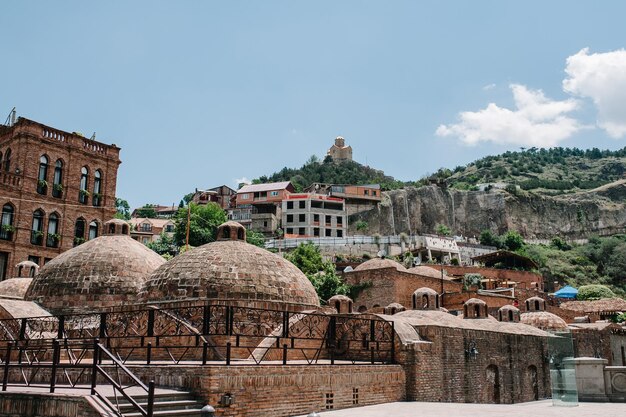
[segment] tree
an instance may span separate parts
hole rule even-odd
[[[300,244],[297,248],[285,255],[285,258],[291,262],[303,272],[312,283],[321,301],[324,303],[333,296],[339,294],[348,294],[351,287],[344,283],[341,278],[336,274],[334,264],[328,261],[324,261],[318,247],[309,242]]]
[[[596,300],[606,298],[612,298],[616,295],[607,287],[603,285],[592,284],[590,285],[586,285],[579,287],[577,297],[576,295],[577,300]]]
[[[479,240],[480,244],[482,245],[489,246],[493,246],[499,249],[502,245],[500,238],[489,230],[487,229],[488,230],[484,230],[480,233]]]
[[[158,216],[157,215],[154,204],[145,204],[143,207],[136,209],[136,216],[140,218],[155,218]]]
[[[263,234],[252,230],[248,230],[246,234],[246,239],[247,243],[263,248],[265,247],[265,238]]]
[[[525,243],[522,237],[518,232],[514,231],[508,231],[502,238],[502,240],[504,247],[511,251],[517,251],[523,247]]]
[[[359,231],[365,231],[367,230],[369,226],[367,222],[362,220],[360,220],[356,222],[356,230]]]
[[[196,247],[214,241],[216,237],[217,227],[227,221],[227,217],[223,209],[217,204],[212,201],[205,205],[199,205],[192,203],[189,204],[190,213],[189,234],[189,245]],[[187,221],[188,211],[186,207],[178,210],[174,217],[174,221],[176,225],[174,237],[175,243],[179,246],[185,245],[187,225]]]
[[[117,197],[116,198],[115,202],[116,204],[116,211],[115,218],[121,219],[124,220],[128,220],[131,218],[130,211],[130,207],[128,202],[124,199]]]
[[[451,234],[451,230],[447,225],[443,224],[438,224],[435,229],[436,233],[439,235],[446,236],[450,236]]]
[[[146,246],[162,256],[164,255],[175,256],[178,251],[178,247],[175,245],[174,238],[163,232],[160,235],[158,240],[154,241],[148,242]]]

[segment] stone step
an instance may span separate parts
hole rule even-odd
[[[153,416],[156,417],[201,417],[201,408],[195,409],[171,410],[154,411]],[[124,413],[123,416],[126,417],[142,417],[142,414],[138,412],[133,412],[131,413]]]
[[[155,398],[155,402],[153,406],[153,411],[170,410],[183,410],[188,409],[201,408],[199,403],[197,401],[189,399],[185,400],[167,401],[161,401]],[[135,408],[129,402],[122,404],[121,402],[119,408],[122,413],[130,412],[134,412]],[[147,408],[147,402],[138,402],[139,405],[145,409]]]

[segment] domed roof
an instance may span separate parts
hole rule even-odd
[[[23,299],[33,279],[34,278],[12,278],[0,282],[0,297],[14,298],[18,298]]]
[[[563,319],[556,315],[552,313],[544,311],[536,311],[532,312],[528,312],[521,314],[520,322],[524,324],[530,325],[543,330],[566,330],[568,327],[566,323]]]
[[[470,298],[464,303],[467,305],[486,305],[486,302],[483,300],[476,298]]]
[[[245,242],[245,234],[239,234],[243,226],[233,222],[222,225],[218,230],[218,240],[193,249],[174,258],[154,271],[146,283],[140,295],[140,300],[146,302],[173,301],[201,299],[227,300],[268,303],[283,303],[306,307],[319,307],[319,299],[313,286],[306,276],[294,265],[280,256]]]
[[[424,276],[435,278],[439,278],[440,279],[442,275],[440,270],[427,266],[423,265],[419,265],[408,269],[408,273],[409,272],[417,274]],[[446,275],[444,271],[444,273],[444,278]]]
[[[135,302],[138,293],[149,274],[166,261],[162,257],[142,244],[125,235],[106,235],[88,241],[57,256],[40,269],[39,273],[33,280],[24,298],[37,302],[54,313],[64,313],[76,311],[93,311],[112,306],[118,306],[128,302]]]
[[[352,302],[353,300],[349,297],[345,295],[339,294],[333,296],[328,300],[328,304],[330,304],[336,301]]]
[[[400,271],[406,272],[407,270],[403,265],[393,260],[386,258],[374,258],[369,260],[358,265],[353,271],[361,271],[379,269],[390,268],[394,268]]]

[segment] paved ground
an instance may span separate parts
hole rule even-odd
[[[509,405],[438,403],[410,402],[402,402],[392,403],[334,411],[321,412],[319,417],[414,417],[418,416],[439,417],[493,417],[497,416],[508,417],[626,417],[626,403],[581,403],[575,407],[553,407],[551,400]]]

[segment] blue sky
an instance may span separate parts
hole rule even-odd
[[[122,148],[117,194],[136,206],[145,203],[175,204],[189,191],[269,174],[285,166],[298,167],[312,154],[323,156],[338,134],[353,146],[355,159],[403,180],[414,180],[443,166],[453,168],[485,155],[536,145],[617,148],[626,147],[626,91],[626,76],[624,2],[542,1],[387,1],[262,1],[39,2],[4,2],[0,10],[0,80],[0,123],[15,105],[19,115],[68,131],[79,131]]]

